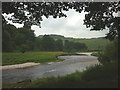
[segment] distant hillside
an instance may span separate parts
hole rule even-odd
[[[74,38],[69,37],[71,38],[67,37],[65,37],[61,35],[57,35],[51,34],[50,36],[54,38],[55,39],[62,39],[64,43],[65,40],[67,40],[75,42],[85,43],[89,50],[103,50],[104,48],[107,44],[108,42],[109,44],[109,40],[108,40],[103,37],[96,38],[86,39],[76,38],[78,39]],[[37,36],[40,38],[41,38],[44,36],[42,35]]]
[[[105,47],[109,42],[109,40],[102,38],[95,38],[93,39],[65,39],[67,40],[75,42],[85,43],[89,50],[103,50]]]
[[[50,34],[49,36],[55,39],[64,39],[65,37],[61,35]],[[37,37],[41,38],[45,35],[40,35]]]

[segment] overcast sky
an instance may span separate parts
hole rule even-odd
[[[64,17],[55,19],[53,18],[52,17],[52,16],[47,19],[48,18],[43,17],[43,21],[41,23],[41,28],[39,28],[39,26],[34,25],[30,28],[35,31],[35,35],[37,36],[47,34],[53,34],[62,35],[66,37],[82,38],[91,38],[104,37],[107,32],[108,34],[108,30],[98,31],[90,31],[90,28],[86,28],[85,24],[84,26],[83,23],[85,13],[84,12],[80,13],[74,11],[74,10],[70,10],[64,13],[68,14],[67,15],[67,18]],[[15,26],[20,27],[24,25],[14,24]]]

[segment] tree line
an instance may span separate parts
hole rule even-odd
[[[34,32],[31,28],[27,26],[23,26],[22,28],[17,28],[13,25],[9,24],[3,24],[2,41],[2,51],[5,52],[23,52],[23,53],[27,51],[64,51],[69,52],[85,50],[87,49],[87,46],[83,43],[74,42],[67,40],[63,41],[62,39],[56,39],[56,40],[48,35],[44,35],[42,38],[36,37],[35,36]]]

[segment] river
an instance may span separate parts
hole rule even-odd
[[[60,62],[56,62],[46,63],[35,66],[30,67],[21,69],[15,69],[3,70],[2,73],[2,81],[5,82],[16,82],[21,81],[25,79],[29,79],[34,80],[37,78],[47,77],[51,76],[58,77],[56,76],[61,76],[73,73],[76,71],[80,71],[81,72],[91,65],[94,65],[99,63],[97,59],[98,58],[93,56],[87,55],[89,56],[85,55],[72,55],[70,56],[61,56],[57,57],[60,59],[64,59],[64,61]]]

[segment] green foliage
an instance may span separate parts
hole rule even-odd
[[[27,47],[27,49],[23,51],[64,51],[62,50],[69,52],[83,51],[87,51],[87,49],[90,50],[103,50],[101,49],[105,47],[104,46],[107,42],[107,40],[103,39],[81,39],[67,38],[63,37],[65,36],[53,35],[45,35],[41,38],[37,37],[35,37],[34,32],[35,31],[33,31],[28,27],[24,26],[23,28],[18,28],[18,29],[14,26],[9,24],[7,25],[8,24],[3,24],[3,33],[2,37],[3,41],[2,39],[3,52],[10,52],[14,51],[12,52],[20,51],[21,53],[22,44],[25,44]],[[66,40],[68,40],[68,44],[65,43],[67,43]]]
[[[3,34],[2,37],[2,51],[5,52],[9,52],[13,51],[13,48],[12,44],[13,44],[11,40],[10,34],[5,30],[1,33]]]
[[[2,40],[2,45],[3,47],[2,48],[3,52],[8,52],[17,51],[21,51],[21,48],[23,48],[23,44],[22,46],[23,43],[28,49],[24,50],[27,51],[25,50],[29,51],[32,51],[34,49],[34,45],[35,37],[34,32],[29,28],[25,26],[22,28],[18,28],[18,30],[15,26],[8,24],[3,24]]]
[[[63,51],[63,40],[59,39],[55,40],[52,36],[51,38],[51,35],[45,35],[41,37],[42,38],[38,37],[36,38],[35,45],[36,50],[41,51]]]
[[[58,36],[56,35],[53,39],[51,36],[52,35],[44,35],[44,36],[40,38],[41,37],[37,37],[36,39],[37,41],[36,45],[37,44],[36,46],[40,49],[38,50],[45,51],[64,51],[73,53],[77,51],[86,50],[87,50],[87,46],[83,43],[74,42],[67,40],[66,39],[63,44],[63,40],[65,39],[60,39],[54,38]]]
[[[56,40],[56,45],[55,43],[56,47],[56,51],[63,51],[63,41],[61,39],[57,39],[59,40]]]
[[[118,74],[118,64],[116,63],[112,63],[110,64],[102,65],[98,65],[92,66],[87,68],[87,70],[83,72],[83,74],[82,79],[85,80],[95,80],[99,78],[100,79],[106,78],[107,80],[107,77],[111,78],[109,77],[113,78],[114,77],[115,79],[115,76],[117,80],[117,77],[116,77]]]
[[[102,38],[97,38],[93,39],[70,39],[70,41],[72,41],[86,44],[86,46],[87,46],[89,51],[100,51],[104,49],[105,47],[109,42],[109,40]]]
[[[101,52],[100,54],[99,52],[99,56],[98,59],[100,63],[105,65],[106,64],[110,63],[110,61],[109,56],[107,56],[103,53],[105,52]]]
[[[42,40],[39,38],[35,38],[35,42],[34,49],[36,51],[41,51],[42,49]]]
[[[14,37],[16,33],[16,27],[12,25],[8,24],[9,25],[5,24],[2,24],[2,51],[5,52],[12,52],[14,49],[15,45],[14,41]]]
[[[93,56],[97,56],[98,57],[99,56],[99,52],[94,52],[90,55]]]
[[[43,51],[55,51],[55,40],[51,37],[48,35],[44,35],[41,41],[41,43]]]
[[[34,50],[39,51],[63,51],[63,49],[66,51],[70,52],[74,52],[79,51],[85,49],[87,49],[86,45],[83,43],[79,43],[75,42],[77,43],[69,42],[68,40],[68,43],[64,45],[63,46],[63,41],[62,39],[58,39],[56,40],[50,36],[49,35],[45,35],[41,38],[37,37],[38,38],[35,38],[34,31],[30,30],[30,28],[25,26],[22,28],[18,28],[18,30],[15,26],[7,24],[3,24],[3,52],[19,51],[25,53],[23,52],[30,51],[36,51]],[[57,35],[52,35],[55,37],[57,37]]]
[[[57,60],[56,56],[63,54],[66,54],[63,52],[25,52],[27,53],[22,54],[24,53],[2,53],[2,65],[6,65],[19,64],[29,62],[35,62],[40,63],[51,62],[54,61],[52,62],[59,61],[61,60]],[[25,50],[24,48],[23,50]],[[26,49],[26,46],[25,47]]]
[[[116,60],[117,62],[118,58],[118,40],[116,38],[116,40],[109,42],[111,43],[107,45],[104,51],[105,56],[109,56],[110,61],[112,61]]]
[[[118,61],[118,40],[117,39],[115,40],[110,42],[106,47],[103,52],[99,53],[99,57],[98,60],[103,64],[110,63]]]
[[[74,42],[66,40],[65,39],[64,50],[65,51],[70,52],[74,53],[74,52],[83,50],[87,49],[87,46],[83,43]]]
[[[86,39],[76,38],[78,39],[74,38],[68,38],[63,36],[55,35],[50,35],[48,36],[52,37],[56,40],[60,39],[63,40],[63,45],[65,45],[65,41],[67,40],[75,43],[81,43],[86,45],[89,52],[90,51],[102,51],[105,47],[110,41],[102,37],[100,38],[96,38]],[[40,38],[39,39],[43,37],[43,35],[41,35],[36,38]],[[87,51],[85,50],[80,50],[83,51]]]

